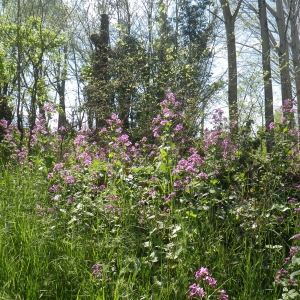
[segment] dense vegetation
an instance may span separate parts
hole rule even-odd
[[[299,1],[195,0],[4,0],[0,2],[0,299],[58,299],[141,299],[165,300],[170,299],[300,299],[299,279],[300,201],[300,120]],[[279,84],[273,98],[272,81]],[[282,107],[278,111],[277,104],[279,91]],[[226,59],[228,70],[222,70]],[[215,107],[224,106],[225,113]]]
[[[269,127],[277,139],[272,153],[266,154],[264,143],[268,131],[254,137],[246,125],[233,135],[229,132],[227,121],[220,108],[213,114],[211,128],[198,138],[191,140],[182,135],[183,129],[179,106],[172,93],[160,104],[161,111],[152,121],[152,135],[132,143],[129,136],[122,132],[122,122],[114,113],[99,132],[84,128],[77,132],[62,127],[52,132],[47,123],[55,110],[50,104],[45,106],[47,120],[41,115],[32,131],[25,132],[23,143],[19,143],[19,130],[4,119],[0,121],[1,134],[0,155],[1,162],[0,191],[0,299],[186,299],[191,298],[218,299],[250,299],[298,299],[298,280],[300,255],[298,250],[300,205],[299,200],[300,181],[299,174],[299,133],[288,129],[285,118]]]

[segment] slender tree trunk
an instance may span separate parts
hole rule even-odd
[[[158,75],[157,82],[158,80],[157,89],[157,101],[160,102],[164,99],[166,91],[166,88],[164,80],[166,77],[165,71],[168,70],[166,58],[166,48],[168,45],[168,40],[167,42],[168,37],[167,26],[167,10],[166,5],[164,2],[164,0],[160,0],[159,3],[158,7],[159,11],[159,22],[160,20],[159,36],[160,42],[158,50],[158,59],[159,63],[158,68]]]
[[[228,94],[229,110],[230,122],[238,122],[238,115],[237,92],[237,65],[236,48],[234,28],[234,23],[231,18],[230,22],[227,22],[226,27],[227,37],[228,37],[227,41],[228,63],[228,71],[229,79]]]
[[[299,31],[297,25],[299,10],[299,3],[297,8],[295,0],[289,0],[289,3],[291,15],[290,21],[291,39],[291,46],[293,62],[294,73],[296,90],[297,107],[298,123],[298,127],[300,130],[300,57],[299,48],[300,50]]]
[[[232,14],[230,10],[229,2],[226,0],[220,0],[222,8],[225,25],[227,42],[228,64],[228,74],[229,78],[228,87],[228,93],[229,115],[230,123],[232,124],[238,122],[238,112],[237,91],[237,58],[236,53],[235,30],[235,21],[239,10],[241,5],[242,0],[239,0],[235,12]]]
[[[271,153],[274,141],[274,131],[269,129],[270,123],[274,122],[273,105],[272,77],[271,76],[270,51],[269,33],[267,20],[266,7],[266,0],[258,0],[259,12],[259,18],[261,31],[262,47],[262,54],[263,74],[264,82],[265,104],[265,123],[266,129],[269,133],[266,143],[267,153]]]
[[[60,73],[61,78],[58,78],[57,83],[57,88],[59,99],[59,103],[61,111],[59,114],[58,123],[58,128],[60,128],[62,126],[66,126],[67,124],[66,114],[65,103],[65,89],[67,66],[67,46],[64,46],[63,51],[64,53],[62,70],[58,72]]]
[[[130,113],[132,105],[132,99],[133,89],[127,81],[125,84],[121,84],[120,87],[118,94],[119,116],[122,122],[123,128],[126,132],[129,130],[130,126]],[[125,43],[127,39],[127,42],[131,34],[131,16],[129,2],[128,0],[125,0],[124,7],[125,12],[124,15],[124,20],[127,26],[126,26],[124,34],[125,34],[124,39]]]
[[[17,34],[17,87],[18,91],[17,102],[17,126],[20,133],[20,144],[22,144],[24,135],[23,122],[23,108],[21,96],[21,71],[22,51],[20,35],[20,30],[21,22],[20,17],[21,9],[20,4],[20,0],[18,0],[18,2],[17,7],[18,5],[17,14],[18,25]]]
[[[280,72],[281,84],[282,104],[283,106],[286,99],[292,99],[292,92],[290,72],[289,61],[289,55],[287,37],[287,25],[285,24],[285,20],[283,7],[282,0],[276,0],[276,19],[278,30],[279,37],[280,41],[278,49],[279,61]],[[293,128],[294,126],[294,117],[290,117],[290,127]]]

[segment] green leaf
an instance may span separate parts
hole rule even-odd
[[[162,164],[161,163],[160,168],[163,172],[167,172],[168,167],[167,166],[166,164]]]
[[[218,180],[216,179],[211,179],[210,182],[213,186],[214,185],[218,183]]]
[[[165,152],[165,150],[161,148],[160,151],[161,155],[163,158],[167,156],[168,154],[166,150]]]
[[[196,218],[198,216],[195,214],[190,212],[186,212],[186,215],[193,218]]]

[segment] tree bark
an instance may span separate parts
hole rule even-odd
[[[259,12],[259,18],[261,30],[262,48],[262,54],[263,76],[264,82],[265,104],[265,123],[266,129],[269,134],[267,137],[266,144],[267,151],[269,154],[272,150],[274,141],[274,131],[270,129],[270,125],[273,121],[274,123],[273,102],[272,79],[271,75],[270,52],[269,32],[268,27],[266,8],[266,0],[258,0]]]
[[[295,0],[289,0],[290,11],[291,13],[290,19],[291,41],[291,46],[293,62],[294,73],[296,90],[297,107],[298,123],[298,128],[300,128],[300,61],[299,52],[300,46],[299,35],[299,31],[297,25],[297,19],[299,12],[299,3],[297,9]]]
[[[220,0],[222,8],[225,25],[227,42],[228,66],[228,74],[229,78],[228,87],[228,94],[229,114],[229,118],[231,125],[238,122],[238,113],[237,92],[237,59],[236,52],[235,29],[235,21],[239,10],[241,5],[242,0],[239,0],[235,12],[232,14],[230,10],[229,2],[226,0]]]
[[[109,102],[109,96],[107,92],[107,84],[109,79],[108,68],[109,41],[109,19],[107,14],[101,14],[101,29],[100,34],[92,34],[90,37],[95,47],[94,53],[93,70],[93,77],[94,82],[90,88],[89,97],[93,100],[89,99],[90,105],[89,109],[91,116],[91,111],[96,111],[96,128],[98,129],[106,125],[106,119],[110,117],[111,106]]]
[[[280,41],[278,49],[279,60],[280,74],[281,84],[282,104],[283,106],[286,99],[292,99],[292,92],[290,72],[289,61],[289,55],[287,38],[286,33],[287,33],[286,28],[284,13],[283,7],[282,0],[276,0],[276,19],[278,30],[279,37]],[[290,127],[293,128],[294,126],[294,119],[293,115],[290,119]]]
[[[58,123],[58,128],[60,128],[62,126],[66,126],[67,124],[66,114],[65,101],[65,87],[67,72],[67,46],[65,45],[63,49],[64,55],[63,60],[63,64],[62,69],[60,73],[61,79],[60,77],[57,81],[57,88],[59,99],[59,103],[61,111],[59,114]]]

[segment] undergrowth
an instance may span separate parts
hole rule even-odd
[[[205,131],[201,138],[187,141],[182,132],[183,127],[180,115],[176,111],[179,104],[170,93],[161,104],[161,112],[153,121],[153,138],[145,137],[133,144],[127,134],[122,132],[122,125],[117,115],[112,115],[105,128],[97,132],[85,128],[77,132],[72,132],[63,127],[56,132],[51,131],[42,116],[32,132],[21,142],[16,127],[1,119],[0,124],[4,133],[0,147],[1,168],[0,187],[0,299],[188,299],[192,298],[213,299],[299,299],[298,277],[299,272],[298,243],[299,236],[300,190],[298,133],[287,128],[284,122],[272,126],[276,140],[272,153],[266,154],[261,146],[263,135],[253,137],[245,126],[232,136],[222,111],[218,109],[212,117],[213,128]],[[54,108],[47,106],[50,115]],[[156,143],[147,143],[154,138]]]

